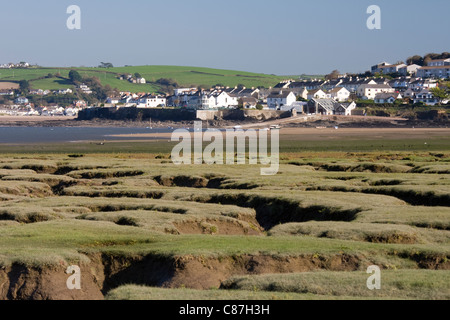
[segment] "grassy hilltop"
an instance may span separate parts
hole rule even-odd
[[[290,76],[279,76],[248,72],[195,67],[167,66],[130,66],[132,67],[100,68],[46,68],[42,67],[23,69],[5,69],[0,71],[0,80],[5,81],[17,82],[21,80],[29,80],[33,89],[62,89],[72,87],[68,77],[70,70],[76,70],[84,77],[98,77],[103,85],[108,85],[121,91],[142,92],[155,92],[161,89],[156,81],[162,78],[171,79],[177,82],[180,87],[196,87],[201,86],[207,88],[219,84],[226,86],[233,87],[241,84],[247,87],[259,87],[257,86],[272,87],[281,80]],[[127,81],[117,79],[122,74],[133,74],[138,73],[147,80],[148,84],[134,84]],[[54,76],[50,78],[45,78],[50,74]]]

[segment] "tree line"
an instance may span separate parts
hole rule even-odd
[[[442,59],[446,59],[450,58],[450,53],[448,52],[444,52],[440,54],[436,53],[429,53],[423,56],[417,55],[410,57],[406,60],[407,65],[416,64],[420,66],[426,66],[432,60]]]

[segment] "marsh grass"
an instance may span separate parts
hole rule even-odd
[[[401,224],[361,223],[329,222],[307,222],[305,223],[292,223],[280,225],[273,228],[269,231],[269,236],[292,235],[307,235],[322,238],[340,239],[345,240],[364,241],[376,243],[401,244],[430,243],[450,243],[450,235],[447,231],[414,227]]]
[[[163,149],[149,155],[142,152],[159,148],[157,143],[147,147],[129,144],[126,152],[120,153],[111,150],[122,144],[108,146],[110,154],[99,154],[80,149],[65,153],[5,155],[0,158],[0,265],[16,263],[35,266],[90,262],[93,255],[104,254],[123,257],[156,255],[166,257],[191,256],[238,260],[243,256],[264,256],[282,260],[297,257],[320,259],[348,255],[357,261],[352,271],[333,273],[328,271],[298,275],[271,275],[266,277],[232,278],[227,288],[234,287],[238,290],[189,291],[134,287],[120,288],[110,294],[109,298],[128,297],[163,297],[180,298],[190,294],[203,299],[209,297],[240,299],[251,293],[255,299],[364,298],[448,299],[448,290],[439,279],[448,280],[448,273],[427,273],[431,269],[449,269],[450,183],[448,152],[426,150],[394,152],[324,150],[297,152],[305,144],[287,144],[293,151],[284,155],[278,176],[260,176],[260,168],[248,165],[238,166],[203,165],[175,166],[167,161]],[[372,295],[354,283],[365,285],[366,274],[362,271],[370,264],[380,265],[386,273],[386,291]],[[236,228],[247,232],[235,234]],[[67,157],[81,153],[84,157]],[[393,273],[396,268],[403,273]]]
[[[281,292],[269,292],[246,290],[199,290],[183,288],[177,289],[167,289],[134,285],[125,285],[108,292],[105,300],[159,300],[163,301],[180,300],[243,300],[266,300],[309,300],[332,299],[339,299],[339,297],[330,296],[319,296],[311,294],[304,294]],[[352,299],[349,297],[340,297],[342,299]]]
[[[432,300],[448,300],[450,297],[450,273],[446,271],[420,270],[383,270],[381,273],[381,289],[372,291],[367,288],[366,283],[368,276],[365,272],[309,272],[300,274],[278,275],[271,275],[236,277],[229,279],[222,284],[222,288],[226,289],[243,290],[261,292],[283,292],[320,295],[327,296],[347,296],[371,298],[409,299]]]

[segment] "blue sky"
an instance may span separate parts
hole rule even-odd
[[[317,0],[313,1],[293,0],[229,0],[225,1],[209,0],[129,0],[125,1],[103,0],[48,0],[32,1],[16,0],[2,3],[0,9],[0,28],[3,39],[0,43],[0,63],[26,61],[46,66],[96,66],[101,62],[112,62],[115,66],[132,65],[177,65],[211,67],[282,75],[309,74],[324,74],[336,69],[342,72],[363,72],[376,62],[385,61],[393,63],[415,54],[450,51],[450,0]],[[381,30],[368,30],[365,24],[369,16],[366,12],[368,5],[378,5],[381,9]],[[81,8],[81,30],[67,30],[67,7],[74,4]]]

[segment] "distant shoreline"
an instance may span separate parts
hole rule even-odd
[[[266,121],[259,121],[255,120],[251,121],[220,120],[208,121],[207,127],[214,128],[228,128],[239,125],[244,129],[255,128],[264,128],[274,124],[278,124],[285,128],[332,128],[336,127],[343,128],[381,128],[448,128],[450,124],[448,121],[416,120],[409,120],[400,118],[378,117],[358,117],[354,116],[350,117],[340,116],[325,116],[318,120],[305,122],[297,121],[293,118],[273,119]],[[142,121],[120,120],[101,119],[87,120],[79,120],[75,117],[55,116],[51,117],[35,116],[0,116],[0,127],[93,127],[138,128],[147,128],[151,127],[156,129],[193,127],[194,121]]]
[[[183,122],[165,121],[163,122],[155,121],[150,124],[149,122],[128,121],[124,120],[123,121],[99,119],[93,120],[79,120],[75,117],[53,117],[31,116],[0,116],[0,127],[141,127],[145,128],[151,126],[155,128],[160,128],[173,127],[177,128],[186,126],[189,122]]]

